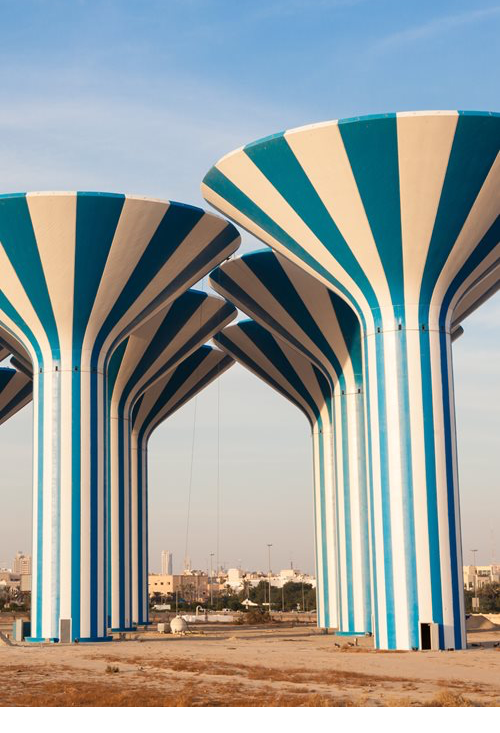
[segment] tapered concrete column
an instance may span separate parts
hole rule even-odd
[[[107,640],[107,499],[105,462],[106,424],[106,363],[113,348],[143,321],[236,249],[238,242],[236,229],[223,220],[186,205],[115,194],[71,193],[6,194],[0,198],[0,323],[28,350],[33,366],[34,432],[33,569],[31,629],[33,641],[60,638],[60,621],[68,622],[72,640]]]
[[[223,374],[234,362],[232,358],[218,349],[205,345],[200,347],[178,365],[149,387],[139,396],[132,408],[131,417],[131,473],[132,495],[132,588],[133,621],[138,624],[147,624],[149,620],[148,589],[148,514],[147,449],[150,436],[160,424],[212,382]]]
[[[214,337],[215,342],[236,360],[289,400],[304,413],[311,427],[313,451],[315,551],[316,561],[318,626],[322,628],[337,628],[339,624],[338,553],[337,525],[333,474],[332,397],[330,384],[322,372],[311,362],[282,340],[278,340],[267,330],[251,319],[226,328]]]
[[[12,417],[27,404],[32,401],[32,380],[21,372],[9,367],[0,367],[0,426]]]
[[[342,299],[303,270],[267,248],[224,263],[211,274],[211,283],[214,288],[259,323],[312,361],[328,378],[333,396],[334,486],[332,490],[335,497],[338,545],[335,549],[338,565],[339,599],[339,632],[347,634],[363,634],[372,631],[368,500],[367,491],[367,464],[365,446],[365,423],[362,367],[361,330],[356,314]]]
[[[498,204],[500,118],[497,114],[453,111],[391,114],[329,122],[289,131],[258,141],[222,158],[204,179],[203,192],[208,201],[344,297],[358,314],[363,331],[373,538],[375,637],[378,648],[408,649],[421,647],[421,624],[437,623],[440,648],[465,648],[465,624],[461,570],[462,562],[450,332],[454,308],[469,286],[498,259],[499,223]]]
[[[110,624],[113,631],[124,631],[133,628],[132,611],[133,599],[132,564],[138,560],[133,557],[131,534],[137,523],[137,497],[131,493],[130,413],[131,407],[144,391],[151,388],[157,380],[170,371],[237,315],[236,309],[221,298],[210,296],[198,290],[188,290],[134,332],[118,346],[110,360],[108,371],[108,397],[110,405],[108,470],[109,474],[109,533],[110,541],[109,570]]]

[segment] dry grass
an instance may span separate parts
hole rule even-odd
[[[393,685],[397,683],[413,683],[409,679],[402,677],[370,675],[365,673],[334,669],[310,670],[299,668],[290,668],[286,669],[260,666],[248,666],[241,664],[232,664],[220,661],[214,662],[198,661],[182,658],[174,658],[145,660],[141,657],[122,658],[106,656],[106,661],[111,662],[119,661],[132,665],[139,665],[145,673],[148,668],[153,668],[157,670],[242,678],[258,681],[299,684],[317,684],[333,686],[338,688],[347,687],[372,687],[376,685]]]
[[[200,673],[200,668],[206,675],[208,663],[177,659],[160,661],[152,660],[147,666],[143,658],[121,659],[122,668],[110,664],[99,671],[77,670],[65,666],[25,667],[3,667],[0,671],[0,706],[45,707],[350,707],[366,706],[413,707],[467,707],[493,704],[483,697],[481,701],[467,697],[457,690],[448,688],[440,691],[431,698],[426,697],[417,686],[416,681],[328,670],[321,672],[294,669],[286,671],[261,667],[251,668],[240,665],[223,665],[225,679],[222,683],[216,679],[204,680]],[[332,689],[321,692],[310,688],[305,682],[329,685]],[[402,694],[384,698],[383,691],[390,692],[400,688]],[[261,683],[256,687],[249,687],[245,679]],[[213,674],[220,674],[220,663],[213,668]],[[351,691],[346,695],[345,687]],[[118,677],[115,670],[122,672]],[[176,672],[184,674],[180,678]]]
[[[481,704],[452,690],[448,689],[449,690],[444,690],[433,697],[425,706],[428,707],[472,707],[479,706]]]
[[[167,694],[157,690],[140,687],[130,687],[123,689],[100,682],[89,682],[84,681],[66,682],[55,681],[42,684],[36,684],[30,685],[30,689],[24,689],[17,692],[14,698],[10,703],[16,706],[29,707],[153,707],[161,706],[178,707],[190,707],[193,703],[193,698],[191,692],[191,686],[186,685],[186,688],[173,694]],[[3,705],[10,704],[2,700]]]

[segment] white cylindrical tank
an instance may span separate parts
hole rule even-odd
[[[186,621],[180,616],[176,616],[170,623],[171,633],[176,634],[183,633],[187,631],[188,626]]]

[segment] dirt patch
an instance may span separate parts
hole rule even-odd
[[[494,623],[481,614],[475,614],[469,616],[466,621],[466,625],[467,631],[479,630],[486,631],[500,631],[500,626]]]

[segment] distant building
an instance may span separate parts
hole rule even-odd
[[[31,592],[32,588],[32,575],[30,574],[21,574],[20,577],[20,591],[23,592]]]
[[[292,568],[284,569],[278,574],[271,573],[270,577],[267,573],[261,572],[250,572],[244,571],[239,568],[230,568],[227,572],[227,576],[220,579],[224,586],[229,587],[232,591],[237,592],[249,587],[255,587],[262,581],[268,583],[270,580],[271,586],[281,588],[288,582],[292,582],[310,584],[314,589],[316,586],[316,580],[315,576],[308,575]]]
[[[12,569],[13,573],[20,575],[31,575],[32,571],[32,560],[31,555],[26,555],[19,550],[14,558]]]
[[[161,573],[164,575],[173,575],[173,557],[172,552],[163,550],[161,554]]]
[[[496,583],[500,583],[500,565],[496,564],[483,566],[475,565],[463,566],[464,590],[473,590],[475,587],[480,588],[487,584]]]
[[[150,597],[158,593],[165,596],[171,596],[178,592],[180,597],[187,601],[194,602],[203,602],[209,597],[209,579],[207,574],[193,572],[189,574],[176,575],[170,574],[150,574],[148,578],[148,592]]]

